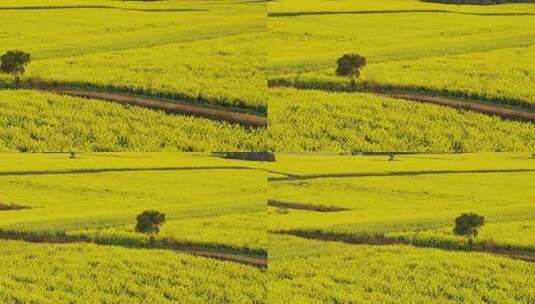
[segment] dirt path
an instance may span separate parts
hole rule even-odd
[[[196,167],[149,167],[145,168],[141,167],[137,168],[136,167],[126,168],[97,168],[54,170],[41,170],[19,171],[0,171],[0,176],[16,176],[39,175],[54,175],[77,174],[90,174],[115,172],[128,172],[161,171],[182,171],[205,170],[262,170],[253,167],[239,166],[200,166]]]
[[[440,105],[477,112],[485,114],[498,116],[504,119],[515,120],[530,122],[535,122],[535,112],[524,111],[510,107],[494,105],[493,104],[458,98],[439,96],[433,96],[415,93],[389,92],[385,91],[383,92],[375,92],[373,93],[384,95],[395,98]]]
[[[83,98],[98,99],[114,102],[125,105],[139,106],[156,110],[161,110],[173,114],[182,114],[214,120],[238,124],[248,127],[256,128],[267,127],[267,118],[262,116],[251,114],[235,112],[219,108],[213,108],[175,100],[151,97],[139,96],[115,92],[107,92],[90,89],[85,89],[61,87],[31,86],[25,86],[25,88],[54,92],[60,94]]]
[[[457,174],[483,174],[516,173],[524,173],[535,172],[535,169],[528,168],[524,169],[520,168],[521,169],[496,169],[452,170],[436,170],[414,171],[396,171],[374,172],[355,172],[333,173],[302,175],[290,175],[286,177],[268,177],[268,181],[273,182],[281,181],[304,180],[328,178],[347,178],[370,177],[406,176],[427,175]]]
[[[397,89],[392,89],[380,84],[374,83],[369,83],[363,84],[363,87],[357,90],[353,90],[338,88],[317,88],[295,85],[290,82],[278,81],[268,81],[268,87],[287,87],[305,90],[317,90],[331,92],[358,93],[365,93],[379,95],[399,99],[417,102],[433,104],[471,111],[489,115],[497,116],[503,119],[530,122],[535,122],[535,110],[514,106],[495,104],[481,100],[427,94]]]
[[[212,251],[204,250],[196,246],[169,246],[171,247],[159,246],[150,247],[142,246],[127,246],[119,244],[108,243],[104,243],[87,239],[77,239],[73,237],[65,236],[61,237],[49,238],[22,233],[16,234],[9,232],[4,232],[0,229],[0,240],[5,240],[22,241],[32,243],[63,244],[81,244],[79,243],[93,244],[101,246],[113,246],[136,249],[149,249],[170,250],[179,253],[208,258],[238,263],[263,269],[267,268],[267,257],[233,253]]]
[[[458,251],[467,252],[467,250],[440,247],[436,246],[432,246],[422,243],[406,241],[395,238],[371,236],[356,236],[342,233],[315,231],[295,230],[289,230],[287,231],[270,231],[270,233],[277,234],[294,236],[306,239],[344,243],[354,245],[386,246],[389,245],[406,245],[421,248],[427,248],[444,250],[449,251]],[[470,252],[476,252],[487,253],[525,261],[530,262],[535,262],[535,252],[528,250],[518,248],[498,247],[500,246],[490,247],[486,247],[480,244],[474,244],[474,248]]]

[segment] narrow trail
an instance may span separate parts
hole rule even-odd
[[[51,5],[47,6],[10,6],[0,7],[0,10],[58,10],[81,9],[104,9],[123,10],[128,11],[151,12],[206,12],[209,11],[205,9],[201,9],[173,8],[136,8],[118,7],[106,5]]]
[[[390,89],[383,87],[379,84],[368,84],[363,88],[357,90],[341,89],[330,89],[314,88],[296,85],[288,82],[274,81],[269,81],[269,87],[285,87],[303,90],[316,90],[330,92],[357,93],[365,93],[416,102],[439,105],[457,109],[461,109],[493,116],[497,116],[503,119],[528,122],[535,122],[535,110],[524,109],[520,107],[495,104],[481,100],[463,98],[437,95],[433,95],[396,89]]]
[[[141,167],[137,168],[99,168],[77,169],[55,170],[40,170],[18,171],[0,171],[0,177],[5,176],[17,176],[40,175],[54,175],[77,174],[90,174],[114,172],[133,172],[156,171],[180,171],[203,170],[262,170],[253,167],[239,166],[200,166],[196,167],[149,167],[145,168]]]
[[[389,92],[383,91],[385,92],[373,92],[373,93],[395,98],[424,103],[428,103],[472,111],[489,115],[498,116],[503,119],[514,120],[529,122],[535,122],[535,112],[523,111],[512,107],[500,106],[480,101],[440,96],[435,96],[415,93]]]
[[[37,236],[27,235],[13,235],[9,233],[5,233],[0,230],[0,240],[22,241],[30,243],[53,244],[94,244],[100,246],[111,246],[135,249],[151,249],[168,250],[184,254],[213,259],[237,263],[262,269],[268,268],[267,257],[233,253],[204,250],[200,247],[192,245],[193,246],[187,246],[183,245],[171,247],[159,246],[150,247],[144,246],[127,246],[119,244],[105,243],[84,239],[78,239],[66,236],[62,238],[58,238],[48,239]]]
[[[448,248],[433,246],[420,242],[412,242],[407,240],[403,240],[395,238],[370,236],[356,236],[339,233],[335,233],[316,231],[294,230],[284,230],[280,231],[269,231],[269,233],[283,235],[287,235],[306,239],[333,242],[339,242],[347,244],[356,245],[382,246],[395,245],[405,245],[420,248],[438,249],[441,250],[459,252],[474,252],[487,253],[525,261],[535,263],[535,252],[525,249],[504,247],[497,246],[491,247],[476,243],[471,251],[464,249]]]
[[[25,85],[20,88],[39,90],[76,97],[91,99],[99,99],[126,105],[137,106],[156,110],[160,110],[172,114],[176,114],[187,115],[220,121],[225,121],[231,123],[253,128],[262,128],[267,127],[267,117],[251,114],[236,112],[220,108],[197,105],[191,103],[169,99],[141,96],[115,92],[108,92],[91,89],[87,89],[63,87]]]
[[[400,176],[432,175],[445,174],[477,174],[510,173],[535,172],[535,169],[482,169],[478,170],[437,170],[415,171],[397,171],[375,172],[354,172],[334,173],[303,175],[289,175],[286,177],[268,177],[268,181],[272,182],[281,181],[304,180],[327,178],[341,178],[364,177],[377,177]]]

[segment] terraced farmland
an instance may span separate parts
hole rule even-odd
[[[396,155],[392,161],[388,154],[371,156],[295,155],[279,155],[277,164],[271,167],[272,174],[269,185],[269,198],[279,203],[269,206],[270,256],[270,271],[274,278],[270,286],[275,302],[287,297],[299,303],[312,302],[351,302],[361,298],[363,302],[392,302],[396,301],[440,303],[446,301],[454,303],[495,301],[500,302],[530,303],[535,299],[529,288],[518,287],[535,277],[532,264],[535,260],[533,231],[535,215],[533,183],[535,178],[535,161],[531,154],[505,154],[430,154]],[[474,212],[485,217],[485,223],[471,248],[466,239],[453,234],[454,220],[460,214]],[[328,268],[319,266],[329,264]]]
[[[290,0],[269,3],[268,25],[271,42],[268,70],[269,85],[273,88],[270,95],[270,125],[277,139],[284,131],[291,135],[304,133],[304,138],[290,137],[286,142],[278,141],[277,151],[477,151],[530,150],[533,145],[534,104],[532,62],[535,33],[532,25],[535,6],[529,3],[489,6],[436,4],[416,0],[344,1],[339,2]],[[336,60],[346,53],[357,53],[366,57],[367,64],[356,86],[357,93],[351,91],[348,80],[335,75]],[[482,139],[489,133],[482,130],[503,124],[528,131],[512,132],[516,145],[505,147],[492,138]],[[293,87],[299,90],[284,90],[279,87]],[[524,122],[509,123],[510,119]],[[495,138],[507,139],[500,134]],[[489,107],[494,110],[480,110]]]
[[[223,159],[203,154],[98,153],[94,154],[75,154],[75,159],[66,154],[40,154],[32,155],[2,154],[0,177],[0,201],[5,208],[0,209],[0,260],[7,261],[7,267],[0,276],[0,301],[15,302],[40,301],[46,298],[61,302],[70,301],[78,302],[87,297],[100,302],[173,302],[185,300],[189,303],[264,303],[266,295],[264,269],[267,264],[267,246],[265,205],[266,191],[265,172],[249,162]],[[146,234],[135,232],[136,216],[145,210],[156,210],[166,215],[166,221],[152,241]],[[21,265],[33,264],[32,271],[21,272]],[[31,289],[37,291],[30,295],[23,291]],[[117,280],[108,280],[112,272]]]
[[[26,1],[23,6],[17,1],[4,1],[0,6],[2,13],[0,21],[9,24],[8,30],[0,35],[0,53],[13,49],[20,49],[32,54],[32,61],[23,79],[23,87],[29,89],[43,89],[55,91],[68,87],[73,94],[61,90],[62,94],[81,96],[75,90],[106,92],[147,98],[170,103],[184,103],[201,111],[189,110],[178,114],[157,116],[180,116],[176,118],[163,118],[181,124],[172,133],[190,141],[190,145],[174,142],[158,148],[151,144],[151,136],[155,141],[163,139],[162,134],[170,133],[165,126],[160,128],[157,123],[142,122],[144,128],[156,134],[148,137],[146,146],[142,142],[132,150],[139,151],[168,151],[265,150],[258,134],[264,131],[267,110],[266,99],[267,94],[264,72],[267,53],[265,45],[265,5],[261,3],[224,1],[206,2],[168,0],[151,2],[99,0],[86,1]],[[97,147],[109,145],[106,141],[100,141],[97,134],[92,133],[88,136],[69,131],[68,125],[62,130],[52,129],[45,139],[50,142],[65,135],[77,141],[70,149],[82,151],[98,151]],[[31,116],[34,100],[24,91],[5,91],[0,101],[7,108],[15,98],[21,112]],[[28,146],[22,138],[35,136],[29,127],[18,128],[8,123],[2,126],[9,132],[16,132],[21,140],[13,137],[4,151],[12,151],[11,146]],[[231,120],[232,127],[227,125],[225,117],[234,113],[248,113],[262,122],[251,127],[239,121]],[[3,75],[0,79],[1,87],[14,88],[12,77]],[[50,143],[45,151],[65,151],[65,144]],[[63,115],[56,107],[43,106],[49,117]],[[244,145],[235,145],[246,141],[235,132],[255,139]],[[217,115],[201,115],[202,109],[213,109]],[[104,103],[109,112],[118,111],[111,104]],[[107,129],[114,129],[113,123],[98,125]],[[70,104],[79,105],[84,101],[69,99]],[[215,145],[209,142],[216,137],[221,137]],[[129,149],[112,147],[113,152]],[[192,137],[203,137],[203,140],[191,140]],[[134,136],[128,136],[127,140],[136,140]],[[28,151],[42,151],[39,147]],[[189,121],[189,126],[182,125],[184,121]],[[47,99],[50,95],[45,95],[39,99]],[[205,118],[216,120],[208,123]],[[49,97],[57,100],[64,97]],[[99,95],[91,95],[96,100]],[[217,111],[230,113],[217,114]]]

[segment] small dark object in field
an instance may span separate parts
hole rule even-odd
[[[75,152],[70,152],[69,157],[71,159],[75,159],[76,157],[76,156]]]
[[[388,161],[389,160],[390,161],[394,161],[395,159],[395,154],[390,154],[389,157]]]
[[[154,242],[154,236],[159,233],[159,226],[165,222],[165,214],[159,212],[155,210],[151,210],[149,211],[145,211],[137,216],[137,223],[135,228],[136,232],[148,234],[150,238],[150,243],[153,244]]]
[[[276,161],[275,154],[271,152],[226,152],[222,153],[214,153],[221,155],[221,157],[229,159],[247,160],[250,161],[259,161],[274,162]]]
[[[473,242],[475,237],[477,237],[479,228],[484,225],[484,217],[473,213],[464,213],[455,219],[456,224],[453,230],[454,234],[459,236],[463,236],[467,238],[469,249],[472,250]]]
[[[15,204],[11,204],[5,203],[0,202],[0,211],[20,210],[23,209],[29,209],[29,207]]]
[[[20,78],[24,73],[26,69],[26,65],[31,62],[31,55],[22,51],[18,50],[10,50],[0,57],[0,72],[14,75],[16,84],[19,84]]]
[[[355,53],[350,54],[346,54],[337,60],[337,65],[336,74],[337,76],[346,77],[350,79],[351,89],[355,90],[356,86],[356,81],[360,75],[360,70],[366,66],[366,58]]]
[[[452,149],[454,153],[462,153],[464,150],[464,144],[463,146],[462,142],[456,141],[452,143]]]

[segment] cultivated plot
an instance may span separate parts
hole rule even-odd
[[[226,1],[205,2],[168,0],[164,1],[140,1],[88,0],[83,1],[26,1],[23,6],[17,1],[4,1],[0,6],[2,24],[7,24],[5,32],[0,33],[0,54],[16,49],[29,53],[31,60],[20,80],[5,74],[0,75],[0,86],[5,88],[0,95],[0,125],[6,134],[1,137],[0,149],[4,151],[129,151],[211,151],[266,150],[264,138],[267,111],[265,69],[267,55],[265,33],[265,3]],[[108,139],[101,137],[97,130],[77,131],[77,124],[84,124],[84,119],[94,120],[94,115],[77,115],[74,108],[100,108],[104,117],[131,116],[121,124],[126,134],[119,135],[119,126],[111,120],[99,121],[98,128],[113,130]],[[58,116],[62,117],[70,114],[78,117],[71,123],[57,121]],[[35,113],[35,107],[39,107],[41,116],[36,127],[31,116]],[[140,141],[136,135],[140,128],[147,130]],[[138,107],[151,108],[146,112],[139,112]],[[177,141],[165,137],[171,132]],[[70,98],[57,95],[68,95],[85,98]],[[17,104],[17,111],[13,113],[13,103]],[[111,103],[123,104],[119,108]]]
[[[276,151],[480,151],[529,150],[533,145],[533,124],[535,120],[533,86],[535,76],[532,72],[535,36],[532,25],[535,6],[531,3],[497,5],[493,6],[440,4],[415,0],[349,1],[310,1],[291,0],[271,2],[268,6],[268,31],[272,46],[269,53],[268,80],[270,91],[270,128],[274,134]],[[366,58],[366,66],[359,65],[358,73],[337,73],[338,59],[353,52]],[[287,141],[279,140],[285,133],[289,134]],[[498,133],[489,136],[497,125]]]
[[[535,219],[535,193],[532,186],[535,179],[535,159],[531,154],[438,154],[339,156],[327,155],[279,155],[277,164],[271,167],[272,174],[269,179],[269,233],[270,271],[274,278],[270,283],[270,295],[276,302],[288,296],[298,302],[353,302],[361,299],[365,302],[447,302],[458,303],[487,301],[529,303],[533,301],[535,295],[521,285],[535,277],[532,265],[535,260],[535,242],[533,230]],[[476,229],[478,233],[463,234],[455,220],[464,214],[473,214],[484,217],[484,223]]]
[[[0,300],[10,302],[24,302],[48,299],[79,302],[87,296],[100,302],[173,302],[185,300],[189,303],[265,303],[265,270],[267,263],[266,175],[260,163],[226,159],[204,154],[146,154],[99,153],[95,154],[39,154],[33,155],[3,154],[0,158],[0,197],[0,260],[8,261],[6,270],[0,276]],[[164,222],[139,217],[147,211],[155,211],[165,217]],[[33,271],[20,272],[23,264],[26,270],[29,262]],[[23,290],[37,290],[30,295]]]

